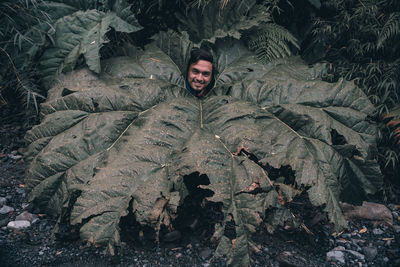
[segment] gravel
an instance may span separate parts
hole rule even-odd
[[[160,244],[141,242],[125,242],[118,248],[116,256],[107,256],[104,252],[104,248],[81,242],[75,239],[73,235],[55,239],[52,233],[56,223],[55,219],[39,213],[37,209],[25,199],[24,186],[24,162],[22,157],[24,130],[17,125],[0,125],[0,260],[1,266],[145,266],[225,266],[225,259],[218,259],[210,263],[216,247],[204,236],[194,234],[196,219],[190,226],[188,232],[175,231],[164,236]],[[300,229],[277,229],[274,234],[270,234],[262,226],[254,237],[258,250],[253,256],[253,266],[400,266],[400,238],[399,205],[395,203],[385,205],[390,209],[394,223],[393,227],[376,224],[371,221],[354,220],[349,223],[349,229],[342,233],[334,233],[332,227],[327,220],[322,220],[308,227],[312,234]]]

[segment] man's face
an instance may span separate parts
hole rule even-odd
[[[188,82],[190,87],[194,90],[199,92],[203,90],[207,87],[211,80],[212,74],[212,63],[208,61],[204,60],[198,60],[198,61],[194,63],[189,66],[188,75]]]

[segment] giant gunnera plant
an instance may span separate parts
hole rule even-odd
[[[216,39],[198,38],[194,44],[188,33],[160,32],[149,45],[126,56],[101,60],[98,74],[84,68],[60,75],[49,91],[47,99],[41,106],[42,122],[27,133],[26,138],[29,145],[26,154],[26,197],[43,211],[58,218],[55,235],[65,231],[65,225],[78,229],[81,240],[106,246],[111,254],[121,243],[122,219],[131,214],[135,220],[134,227],[153,229],[156,243],[160,231],[172,231],[180,209],[192,189],[188,188],[187,177],[191,177],[191,187],[204,192],[203,204],[212,203],[221,210],[222,218],[213,225],[212,241],[217,245],[214,257],[226,257],[228,265],[245,266],[251,264],[251,252],[257,248],[251,238],[261,224],[268,224],[270,230],[295,219],[286,205],[299,194],[306,193],[311,204],[326,211],[337,232],[346,227],[347,223],[339,206],[339,201],[357,202],[380,189],[382,181],[379,166],[373,158],[376,151],[376,126],[368,119],[375,109],[364,93],[351,82],[340,80],[335,83],[324,82],[319,77],[325,69],[324,65],[306,66],[297,56],[262,64],[237,36],[226,35]],[[198,46],[207,47],[214,55],[214,87],[202,100],[189,93],[185,87],[185,73],[191,48]],[[292,171],[290,182],[272,174],[283,167]]]

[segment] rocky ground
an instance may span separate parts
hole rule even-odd
[[[215,248],[204,236],[187,232],[174,232],[165,238],[159,246],[126,242],[117,256],[112,257],[104,255],[103,248],[84,244],[77,240],[53,240],[51,233],[56,221],[39,212],[33,206],[27,203],[24,190],[24,166],[23,155],[24,145],[23,141],[24,129],[17,125],[0,125],[0,266],[192,266],[209,266]],[[259,246],[260,251],[254,254],[254,266],[400,266],[400,205],[392,204],[372,207],[379,209],[376,214],[372,212],[370,206],[366,207],[368,215],[360,218],[359,212],[352,212],[349,231],[334,234],[331,227],[325,220],[311,218],[302,229],[279,229],[273,235],[262,230],[254,237]],[[213,263],[217,266],[224,266],[224,261],[221,259]],[[291,207],[300,211],[302,207]],[[383,218],[378,216],[384,214]]]

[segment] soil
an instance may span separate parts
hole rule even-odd
[[[159,245],[144,238],[138,238],[141,234],[133,229],[125,228],[123,232],[123,244],[117,251],[117,256],[107,256],[104,252],[104,248],[81,242],[72,235],[56,238],[51,235],[57,220],[40,213],[36,208],[27,202],[24,191],[24,162],[22,157],[24,146],[23,138],[26,130],[17,123],[0,126],[0,197],[6,200],[5,205],[15,209],[5,214],[0,214],[0,266],[205,266],[225,266],[225,259],[215,259],[211,262],[215,247],[209,240],[213,230],[206,218],[218,221],[220,216],[218,207],[213,206],[205,207],[198,216],[185,211],[196,209],[198,200],[189,200],[194,205],[181,208],[181,214],[188,214],[177,219],[177,226],[174,232],[163,231]],[[272,234],[262,225],[254,238],[260,251],[254,253],[252,266],[400,266],[400,206],[394,203],[386,204],[393,216],[393,226],[382,225],[372,221],[361,220],[351,221],[349,229],[343,233],[335,234],[325,215],[305,201],[300,199],[290,207],[294,214],[302,216],[304,223],[302,227],[294,228],[286,227],[278,229]],[[6,226],[25,210],[38,217],[29,228],[13,230]],[[332,254],[343,255],[343,262],[338,258],[327,257]],[[126,225],[135,223],[128,217],[123,220]],[[144,230],[144,236],[148,235]]]

